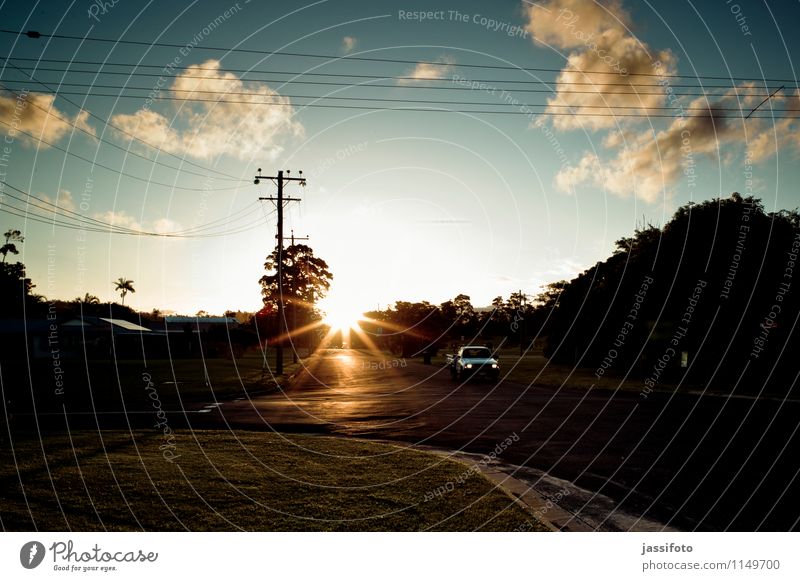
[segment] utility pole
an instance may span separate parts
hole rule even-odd
[[[307,241],[310,240],[310,236],[298,237],[300,236],[296,237],[294,233],[292,228],[290,237],[288,238],[291,242],[291,245],[294,246],[295,244],[295,240],[303,240]]]
[[[310,239],[309,236],[299,237],[295,237],[293,229],[292,228],[290,238],[284,238],[284,240],[290,240],[291,246],[295,246],[295,240],[303,240],[307,241]],[[297,304],[294,304],[292,310],[292,317],[293,321],[292,326],[292,333],[297,329]],[[292,355],[293,363],[297,363],[298,357],[295,340],[293,337],[292,342]]]
[[[254,184],[258,185],[261,179],[271,179],[277,184],[277,197],[260,197],[259,200],[268,200],[276,203],[277,213],[277,266],[278,288],[278,340],[276,344],[276,366],[275,373],[280,376],[283,372],[283,351],[282,342],[287,334],[287,327],[285,317],[283,299],[283,210],[285,202],[302,201],[298,198],[284,197],[283,192],[284,182],[295,181],[299,182],[302,186],[306,186],[306,179],[302,177],[302,171],[299,172],[300,177],[289,177],[290,170],[286,170],[286,177],[283,170],[278,171],[278,176],[262,176],[260,167],[254,179]]]
[[[522,331],[519,344],[519,352],[521,357],[523,355],[527,347],[526,343],[527,341],[527,309],[526,311],[528,295],[523,293],[522,289],[519,290],[520,300],[520,308],[522,319]]]

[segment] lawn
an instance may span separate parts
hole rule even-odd
[[[545,530],[541,524],[479,474],[470,473],[465,465],[427,453],[382,444],[333,438],[241,431],[178,431],[170,441],[157,432],[81,431],[68,434],[14,439],[13,452],[7,441],[0,444],[0,523],[4,530],[145,531],[418,531],[425,530],[472,531]]]
[[[23,412],[32,410],[31,391],[35,394],[37,411],[60,410],[63,403],[69,411],[105,411],[127,409],[150,408],[151,386],[165,409],[179,409],[187,404],[244,397],[273,389],[299,368],[300,364],[292,364],[291,353],[287,356],[283,376],[275,376],[265,364],[260,350],[250,350],[237,359],[216,358],[164,359],[89,359],[64,359],[59,362],[59,387],[55,383],[56,378],[52,362],[48,360],[33,360],[30,371],[24,362],[4,362],[0,367],[7,398],[11,403],[12,411]],[[268,354],[269,367],[274,365],[274,354]]]
[[[541,347],[534,348],[521,355],[518,347],[501,349],[497,352],[501,369],[501,378],[516,382],[554,388],[567,387],[571,388],[621,390],[640,392],[643,388],[643,379],[635,374],[631,377],[625,378],[619,372],[610,371],[599,378],[595,375],[595,368],[578,367],[550,362],[543,354]],[[703,389],[701,385],[683,384],[679,387],[674,383],[665,381],[653,391],[673,392],[677,390],[684,392]],[[431,361],[435,365],[445,366],[446,352],[441,352]]]
[[[620,385],[622,378],[609,374],[598,379],[594,373],[594,369],[584,368],[552,363],[543,355],[541,348],[530,350],[521,356],[517,347],[500,349],[496,354],[499,358],[501,370],[501,378],[510,381],[528,384],[534,381],[536,385],[556,388],[562,386],[578,388],[584,388],[627,389],[640,392],[642,386],[641,380],[636,378],[626,380]],[[432,359],[432,364],[444,366],[446,361],[446,352],[442,351]]]

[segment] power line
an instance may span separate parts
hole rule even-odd
[[[2,206],[0,212],[4,213],[31,221],[44,224],[53,227],[97,233],[131,235],[147,237],[178,238],[206,238],[227,237],[250,231],[262,226],[263,224],[260,218],[243,226],[240,229],[205,235],[176,235],[142,231],[140,232],[127,232],[110,229],[95,227],[90,227],[76,223],[72,223],[66,222],[52,218],[47,218],[36,214],[32,214],[26,210],[11,206]]]
[[[483,89],[491,89],[496,93],[553,93],[558,92],[564,94],[624,94],[665,95],[664,91],[650,93],[637,91],[635,87],[660,87],[660,85],[648,84],[602,83],[556,83],[551,88],[543,89],[518,88],[508,89],[497,86],[490,86]],[[406,84],[397,85],[393,84],[359,83],[316,81],[300,81],[276,79],[239,79],[248,82],[258,82],[289,85],[333,86],[351,88],[366,88],[432,90],[487,92],[481,89],[468,86],[449,85],[441,86],[425,86]],[[705,87],[697,85],[680,85],[686,88],[706,89],[734,91],[742,96],[767,96],[772,88],[724,86]],[[119,88],[147,91],[154,93],[176,91],[176,89],[160,89],[156,92],[153,87],[135,87],[127,86],[59,82],[59,86],[67,86]],[[605,87],[611,86],[632,87],[633,91],[615,92],[595,90],[581,91],[561,88],[567,85]],[[710,93],[705,90],[700,92],[670,92],[673,96],[725,96],[725,94]],[[228,81],[233,80],[225,77],[183,76],[179,78]],[[5,79],[4,83],[24,83],[27,81],[20,80]],[[68,93],[53,89],[49,90],[54,93],[83,95],[83,93]],[[144,73],[140,76],[160,77],[160,75]],[[107,74],[119,74],[130,76],[125,72]]]
[[[66,214],[65,218],[76,220],[71,215],[75,213],[58,206],[57,205],[32,195],[28,196],[29,200],[6,192],[5,195],[26,205],[25,209],[9,206],[13,209],[20,211],[29,211],[27,207],[31,207],[48,212],[53,214],[53,218],[57,213]],[[81,220],[76,221],[87,228],[97,228],[102,226],[106,229],[113,228],[117,229],[121,233],[134,233],[134,230],[127,227],[115,225],[88,217],[82,216]],[[23,191],[8,184],[11,188],[24,194]],[[41,203],[31,202],[30,197]],[[32,215],[39,216],[34,211]],[[66,223],[72,224],[71,222],[59,222]]]
[[[515,110],[507,111],[472,109],[456,109],[436,107],[396,107],[357,105],[337,105],[318,103],[297,104],[282,102],[257,102],[246,100],[208,99],[196,99],[177,97],[159,97],[160,100],[171,101],[187,101],[212,103],[243,104],[265,106],[308,108],[319,108],[351,110],[439,113],[526,116],[534,115],[549,116],[595,117],[675,118],[675,114],[647,113],[610,113],[539,111],[524,110],[529,105],[517,104]],[[714,107],[703,108],[708,114],[693,115],[692,118],[738,118],[738,115],[718,115],[715,111],[722,110]],[[120,172],[104,166],[99,166],[135,179],[177,189],[205,191],[201,188],[188,188],[155,182]],[[751,117],[758,119],[795,119],[800,117],[796,115],[783,115],[764,112],[764,114]],[[130,95],[88,94],[87,97],[115,98],[141,98],[141,96]],[[41,139],[45,143],[72,155],[72,153]],[[599,106],[603,109],[614,109],[610,106]],[[238,188],[216,188],[221,191]],[[575,109],[581,109],[583,105],[575,105]],[[78,158],[92,162],[75,154]],[[733,111],[741,111],[736,107]],[[682,109],[675,108],[674,112]],[[10,125],[1,121],[4,125]]]
[[[263,222],[261,217],[231,230],[202,234],[184,234],[162,233],[146,231],[126,231],[113,224],[105,226],[87,224],[79,221],[66,221],[55,217],[38,214],[29,210],[10,205],[0,206],[0,212],[2,212],[28,220],[56,227],[97,233],[130,235],[146,237],[176,238],[193,238],[197,239],[206,238],[226,237],[246,232],[262,226]]]
[[[266,50],[226,47],[198,46],[193,49],[229,53],[257,54],[267,56],[281,56],[323,59],[331,61],[349,61],[372,62],[416,65],[421,64],[443,67],[451,67],[522,71],[527,72],[572,72],[580,74],[605,75],[619,76],[619,72],[607,71],[590,71],[543,67],[524,67],[469,63],[445,63],[437,61],[398,59],[379,57],[366,57],[361,53],[353,55],[329,55],[314,53],[305,53],[276,50]],[[184,48],[186,44],[167,43],[96,37],[86,37],[58,34],[49,34],[32,31],[23,32],[5,29],[0,29],[0,33],[11,34],[18,36],[26,36],[33,39],[48,38],[86,42],[97,42],[151,47]],[[797,79],[755,78],[706,75],[701,76],[691,75],[628,72],[628,76],[637,76],[661,78],[704,78],[714,80],[753,81],[757,82],[796,83]],[[447,47],[428,47],[432,48],[449,48]]]
[[[23,217],[52,225],[95,232],[169,238],[200,238],[226,236],[253,229],[249,226],[263,224],[260,219],[218,232],[200,233],[203,228],[161,233],[135,229],[80,215],[61,207],[31,195],[30,197],[42,202],[38,204],[29,200],[6,193],[7,196],[25,204],[24,208],[8,205],[9,209],[21,212]],[[232,220],[226,226],[232,226],[240,217]]]
[[[592,113],[584,110],[593,108],[612,111],[616,109],[677,111],[708,110],[707,107],[676,106],[670,107],[638,105],[618,105],[608,104],[600,105],[520,103],[476,101],[426,100],[421,99],[322,95],[300,95],[286,94],[279,97],[295,99],[312,99],[314,103],[296,104],[274,101],[273,96],[241,91],[219,91],[195,89],[173,89],[166,92],[211,95],[241,95],[271,99],[267,101],[224,99],[201,99],[189,96],[147,95],[149,99],[167,101],[183,101],[259,105],[269,105],[289,107],[333,108],[369,110],[396,110],[421,112],[444,111],[434,108],[344,106],[328,105],[317,102],[324,100],[387,102],[420,105],[436,104],[445,105],[467,105],[497,107],[516,107],[518,111],[453,110],[449,112],[480,114],[531,114],[530,107],[542,107],[550,110],[534,113],[543,115],[608,116],[630,117],[634,116],[659,117],[655,114],[644,113],[632,115],[608,113]],[[605,96],[610,95],[663,96],[663,92],[619,91],[588,91],[560,90],[558,94],[569,94]],[[671,95],[729,98],[737,97],[764,96],[763,92],[753,94],[754,87],[735,88],[736,95],[725,94],[681,93],[672,91]],[[56,91],[56,95],[77,95],[89,98],[142,99],[144,95],[98,93],[71,91]],[[123,90],[151,90],[147,87],[134,87],[114,85],[89,85],[85,83],[61,83],[66,86],[90,88],[107,88]],[[579,113],[559,113],[551,110],[555,108],[584,109]],[[544,93],[551,94],[554,90],[540,89],[519,89],[518,92]],[[714,107],[714,111],[732,111],[741,112],[741,108]],[[756,117],[787,118],[792,116],[770,114]],[[781,108],[780,113],[800,111],[796,109]],[[373,85],[352,85],[343,82],[339,85],[356,87]],[[24,81],[6,80],[5,83],[20,83]]]
[[[192,228],[172,232],[175,234],[180,234],[189,232],[194,234],[203,231],[219,227],[221,225],[231,224],[249,215],[254,211],[257,204],[256,202],[251,202],[251,203],[239,210],[233,213]]]
[[[503,103],[480,101],[425,100],[405,98],[349,97],[326,95],[280,95],[292,99],[313,99],[314,103],[296,104],[300,107],[353,109],[381,111],[396,110],[410,112],[445,112],[438,108],[355,106],[338,106],[317,102],[324,100],[387,102],[415,105],[467,105],[497,107],[517,107],[518,111],[494,111],[455,109],[447,112],[475,114],[509,114],[526,115],[535,114],[553,116],[563,115],[584,116],[643,117],[653,118],[661,116],[653,113],[596,113],[585,110],[594,108],[609,111],[616,109],[650,111],[676,111],[707,110],[707,107],[665,107],[638,105],[633,106],[601,105],[537,104]],[[150,91],[149,99],[167,101],[186,101],[257,105],[296,106],[290,103],[261,102],[252,100],[214,99],[200,99],[192,97],[173,97],[161,95],[152,96],[152,88],[111,85],[88,85],[84,83],[62,83],[62,85],[89,88],[107,88],[123,90]],[[658,92],[593,90],[587,91],[563,90],[557,82],[557,89],[515,89],[516,92],[545,93],[549,94],[557,90],[561,94],[596,95],[600,96],[613,95],[663,96],[663,91]],[[715,94],[671,91],[671,95],[699,97],[737,97],[770,95],[755,87],[733,87],[735,95]],[[90,93],[71,91],[58,91],[56,95],[79,95],[83,97],[141,99],[142,95]],[[261,96],[250,92],[172,89],[170,93],[199,93],[209,95],[234,95]],[[349,87],[377,87],[373,84],[323,83],[314,81],[307,84],[327,84]],[[776,114],[760,116],[775,119],[794,118],[782,113],[799,111],[783,108]],[[717,107],[712,114],[720,118],[719,111],[733,111],[741,113],[741,108],[727,108]],[[454,89],[475,90],[468,87],[449,87],[424,87],[430,89]],[[583,110],[579,112],[560,113],[552,110],[558,108]],[[530,107],[547,107],[547,111],[531,111]],[[406,86],[382,85],[387,88],[403,88]],[[688,88],[704,88],[689,84]],[[642,84],[643,87],[660,85]],[[221,76],[219,80],[231,80]],[[621,86],[629,86],[625,84],[614,84]],[[205,80],[209,77],[197,77]]]
[[[156,181],[131,174],[110,167],[80,155],[74,152],[62,147],[24,130],[15,127],[10,123],[0,120],[0,124],[13,128],[15,132],[28,136],[36,142],[39,142],[92,165],[104,169],[113,173],[139,181],[172,189],[177,189],[187,191],[208,191],[208,188],[198,188],[182,186]],[[241,186],[236,187],[218,188],[213,188],[217,191],[225,191],[238,190]]]
[[[763,100],[754,108],[749,112],[745,119],[749,119],[752,115],[754,113],[765,103],[776,95],[780,91],[785,87],[781,86],[774,91]]]
[[[608,91],[544,89],[520,89],[513,92],[573,94],[608,95],[664,96],[664,92],[643,92],[635,90],[629,91]],[[257,97],[273,97],[273,95],[267,95],[245,91],[235,91],[200,89],[166,89],[162,92],[171,93],[178,93],[222,95],[247,95]],[[110,89],[146,91],[152,91],[151,87],[142,87],[126,85],[113,85],[61,82],[59,86],[74,87],[80,87],[88,89]],[[328,95],[294,95],[281,93],[274,96],[294,98],[327,98],[373,100],[388,100],[375,97],[360,98],[356,97],[332,97]],[[717,97],[734,96],[724,94],[692,93],[671,93],[682,96],[700,96]],[[771,95],[754,87],[752,90],[758,90],[758,93],[744,92],[748,89],[741,89],[742,93],[737,96],[756,96]],[[352,88],[373,87],[375,85],[355,85],[341,84]],[[26,81],[5,79],[2,83],[25,83]],[[390,100],[407,101],[419,101],[415,98],[399,98]],[[54,94],[76,94],[59,90]],[[76,93],[82,95],[94,95],[90,93]],[[137,95],[137,97],[145,97],[145,95]],[[158,99],[155,95],[152,99]]]
[[[0,56],[1,60],[37,62],[35,67],[15,67],[22,70],[83,74],[164,77],[170,78],[174,77],[218,80],[231,80],[227,77],[200,75],[173,75],[165,74],[163,65],[136,63],[122,63],[110,62]],[[443,77],[393,76],[368,74],[334,73],[230,68],[226,67],[224,72],[246,74],[266,74],[287,75],[297,77],[332,77],[404,81],[444,81]],[[472,83],[490,83],[564,85],[598,85],[609,86],[664,87],[659,83],[644,83],[628,82],[620,83],[584,81],[572,81],[520,79],[484,79],[467,79]],[[736,87],[733,83],[722,85],[694,84],[669,84],[673,88],[712,88],[727,89]],[[199,65],[170,66],[170,70],[185,71],[220,71],[215,67],[203,67]],[[70,69],[38,67],[40,62],[62,64],[69,64]],[[70,68],[73,64],[100,66],[101,70],[83,70]],[[298,81],[271,79],[241,79],[243,80],[282,83],[293,83]],[[132,67],[134,71],[121,71],[103,70],[102,67]],[[160,69],[160,73],[151,73],[135,70],[140,68],[151,68]],[[403,88],[414,88],[427,89],[425,85],[408,85]],[[789,82],[797,85],[800,81],[784,81],[783,83]],[[689,77],[700,81],[702,76]]]
[[[56,226],[102,233],[171,238],[205,238],[227,236],[248,231],[263,224],[261,217],[242,225],[233,225],[250,213],[256,202],[254,202],[231,215],[191,228],[164,233],[141,230],[115,224],[99,219],[86,216],[32,194],[5,182],[5,186],[27,197],[23,198],[7,192],[3,195],[25,204],[26,208],[5,204],[0,206],[0,210],[27,219]],[[29,211],[29,206],[41,212],[47,212],[52,217]],[[226,229],[218,232],[204,232],[225,226]],[[268,214],[262,217],[266,221]]]
[[[710,107],[676,106],[620,105],[607,104],[601,105],[533,103],[511,105],[509,102],[481,101],[425,100],[423,99],[314,95],[282,94],[277,96],[282,98],[328,100],[392,102],[416,104],[471,105],[502,107],[515,106],[519,107],[574,108],[594,108],[611,110],[618,109],[637,109],[679,111],[703,110],[708,111]],[[171,93],[180,93],[218,95],[225,95],[261,97],[272,99],[274,95],[264,95],[247,92],[182,89],[176,90],[172,89]],[[248,103],[261,105],[278,104],[272,101],[257,101],[243,100],[239,101],[220,99],[196,99],[189,97],[178,97],[174,99],[198,102],[227,103]],[[130,90],[148,90],[148,88],[106,85],[94,85],[91,87]],[[661,95],[658,93],[627,92],[615,93],[609,92],[602,95],[609,94],[638,96]],[[714,111],[741,111],[742,107],[714,107]],[[112,95],[88,92],[79,94],[89,97],[108,97]],[[141,95],[125,95],[121,93],[112,96],[124,98],[141,98]],[[61,83],[66,86],[89,86],[79,83]],[[779,111],[800,111],[796,108],[789,109],[784,108]],[[588,91],[575,93],[588,94],[601,94]],[[168,97],[154,97],[154,99],[165,99]],[[739,96],[755,96],[749,94]],[[65,94],[75,94],[73,91]]]

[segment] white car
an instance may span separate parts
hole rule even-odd
[[[454,354],[447,356],[447,365],[449,366],[451,377],[455,380],[461,380],[469,377],[482,375],[494,381],[498,379],[500,370],[498,360],[492,356],[490,349],[484,346],[463,346]]]

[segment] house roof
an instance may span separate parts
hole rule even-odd
[[[120,319],[85,316],[85,317],[73,319],[63,323],[62,327],[96,327],[100,326],[111,325],[112,329],[119,331],[142,332],[150,332],[150,329],[126,320]]]
[[[31,333],[48,332],[51,321],[43,319],[0,319],[0,333],[17,334],[21,334],[27,332]]]
[[[182,316],[166,316],[164,319],[166,324],[215,324],[238,325],[238,320],[233,317],[204,317]]]
[[[122,328],[127,330],[134,331],[150,331],[150,329],[126,320],[105,318],[100,318],[100,320]]]

